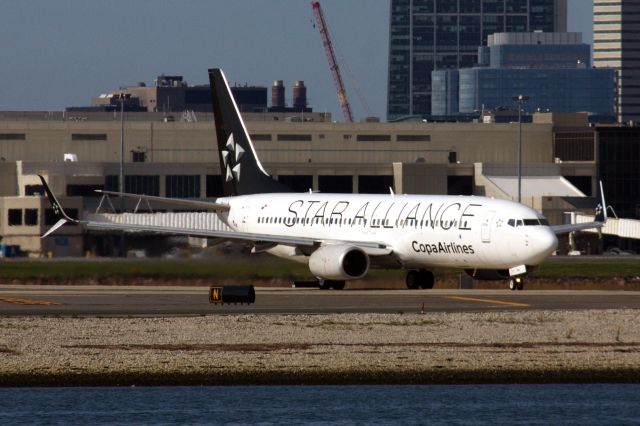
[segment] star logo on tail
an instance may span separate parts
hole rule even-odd
[[[224,166],[226,171],[225,176],[226,182],[229,182],[235,179],[238,183],[240,181],[241,173],[241,166],[240,161],[246,151],[243,148],[235,142],[233,134],[230,134],[225,146],[227,148],[221,152]]]

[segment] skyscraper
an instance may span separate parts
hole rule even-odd
[[[616,99],[616,108],[619,122],[640,121],[640,0],[594,0],[594,67],[609,67],[617,70]]]
[[[471,67],[477,62],[478,47],[486,44],[488,35],[499,32],[529,32],[533,31],[558,32],[566,31],[567,19],[567,0],[391,0],[387,118],[392,120],[409,115],[428,115],[431,111],[431,72],[435,70]]]
[[[589,112],[598,116],[614,117],[615,71],[609,68],[591,69],[591,45],[582,42],[582,34],[577,32],[545,33],[529,33],[496,33],[488,37],[488,46],[479,48],[479,66],[453,70],[445,69],[432,71],[432,116],[446,116],[460,113],[473,114],[482,110],[515,110],[514,95],[523,94],[528,96],[527,111],[578,112]]]

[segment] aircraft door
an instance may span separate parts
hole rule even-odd
[[[248,205],[243,205],[241,210],[240,225],[240,230],[243,232],[248,232],[247,228],[251,211],[250,206]]]
[[[485,214],[482,222],[481,231],[481,238],[483,243],[491,243],[491,231],[493,220],[495,216],[495,211],[490,211]]]

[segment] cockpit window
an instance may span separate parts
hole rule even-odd
[[[508,225],[513,227],[528,226],[539,226],[541,225],[546,226],[550,226],[546,218],[537,218],[535,219],[510,219],[507,221]]]
[[[549,221],[543,217],[535,219],[509,219],[506,223],[510,226],[516,227],[521,226],[537,226],[541,225],[545,226],[549,226]]]

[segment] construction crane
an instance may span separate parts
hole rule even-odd
[[[311,3],[318,29],[320,33],[332,76],[336,87],[338,99],[346,122],[353,122],[353,116],[351,108],[341,76],[339,67],[334,50],[328,29],[320,3],[316,0],[312,0]]]

